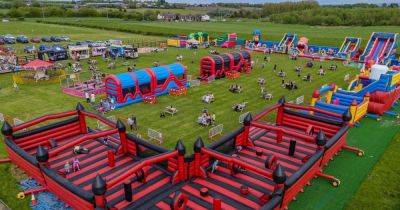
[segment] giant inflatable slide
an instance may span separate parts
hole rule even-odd
[[[397,33],[375,32],[371,35],[371,36],[370,40],[368,42],[363,54],[361,55],[360,60],[362,62],[368,62],[369,60],[373,60],[375,64],[376,63],[387,64],[385,63],[389,62],[391,57],[395,56],[396,49],[399,43],[399,34]]]

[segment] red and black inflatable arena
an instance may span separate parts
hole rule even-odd
[[[170,151],[154,145],[126,133],[124,124],[120,121],[114,123],[102,117],[86,111],[81,104],[77,105],[76,110],[47,115],[14,127],[5,121],[1,130],[5,138],[8,153],[11,160],[48,190],[75,209],[263,209],[285,209],[296,196],[315,177],[322,177],[331,181],[335,185],[339,185],[339,180],[332,176],[323,173],[324,166],[342,149],[347,149],[361,153],[358,149],[347,146],[346,138],[349,127],[348,122],[351,118],[350,113],[340,115],[311,107],[286,103],[282,97],[278,104],[268,108],[253,118],[250,114],[246,116],[243,126],[208,146],[204,146],[201,137],[195,142],[193,155],[185,157],[186,149],[182,141],[178,141],[174,150]],[[80,161],[80,170],[66,173],[63,163],[77,157]],[[99,120],[110,128],[103,130],[94,130],[88,127],[89,119]],[[88,154],[76,154],[73,149],[78,145],[89,150]]]
[[[247,51],[240,51],[236,52],[228,53],[217,55],[211,55],[203,57],[200,61],[200,80],[210,80],[210,78],[218,79],[225,77],[227,73],[238,72],[249,72],[251,68],[251,54]]]

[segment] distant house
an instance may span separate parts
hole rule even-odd
[[[161,21],[174,21],[191,22],[210,21],[210,16],[206,14],[198,14],[194,15],[190,14],[175,14],[168,13],[164,14],[159,14],[157,15],[157,19]]]

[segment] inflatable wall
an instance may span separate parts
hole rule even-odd
[[[133,103],[141,102],[146,97],[153,97],[169,93],[170,89],[177,89],[187,86],[186,73],[186,67],[179,63],[175,63],[168,65],[143,69],[132,72],[123,73],[107,76],[105,80],[106,90],[107,97],[115,99],[116,105],[116,109]]]
[[[251,59],[251,54],[247,51],[239,51],[237,52],[227,53],[219,55],[211,55],[203,57],[200,62],[200,80],[210,80],[210,78],[218,79],[225,77],[227,73],[232,72],[239,72],[243,71],[248,72],[250,71]]]

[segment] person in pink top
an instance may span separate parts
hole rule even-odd
[[[79,158],[74,158],[72,166],[73,166],[73,171],[75,172],[80,170],[80,163],[78,159]]]

